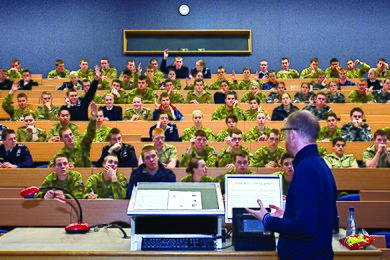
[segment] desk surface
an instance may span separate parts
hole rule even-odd
[[[44,257],[56,256],[56,259],[75,258],[81,258],[90,259],[99,257],[106,258],[124,258],[129,256],[147,258],[152,257],[156,259],[162,258],[177,259],[185,257],[190,258],[210,258],[217,259],[236,258],[278,259],[276,252],[236,252],[231,248],[225,250],[209,251],[130,251],[130,239],[122,239],[122,233],[117,229],[102,229],[97,232],[90,231],[89,233],[81,235],[66,235],[64,228],[17,228],[0,238],[0,259],[40,259]],[[333,245],[335,252],[335,259],[381,259],[381,251],[374,248],[368,250],[350,251],[340,245],[335,236]],[[130,234],[129,228],[125,231]]]

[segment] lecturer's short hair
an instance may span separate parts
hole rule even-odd
[[[313,143],[315,143],[317,139],[319,134],[320,126],[318,121],[311,112],[307,111],[298,111],[289,115],[287,119],[286,126],[286,128],[294,128],[294,129],[299,135],[301,137],[307,141]]]

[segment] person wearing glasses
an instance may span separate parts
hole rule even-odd
[[[326,94],[323,92],[318,92],[314,103],[306,106],[302,109],[305,110],[307,110],[311,112],[318,120],[325,120],[328,113],[332,112],[332,109],[327,105],[326,104]]]
[[[268,139],[267,140],[268,144],[269,145],[260,147],[255,153],[253,157],[253,161],[254,163],[250,166],[258,167],[275,168],[279,167],[278,163],[283,153],[284,155],[285,151],[286,150],[279,146],[278,145],[280,141],[280,134],[279,130],[275,129],[271,129],[268,135]]]
[[[317,119],[309,111],[299,111],[289,116],[283,129],[286,137],[286,149],[295,157],[293,161],[294,175],[287,193],[285,210],[275,205],[263,205],[264,198],[257,198],[257,203],[261,209],[257,210],[246,208],[248,212],[262,222],[264,227],[271,231],[279,233],[279,237],[277,249],[278,255],[281,259],[334,259],[334,254],[332,245],[333,235],[333,230],[336,225],[338,216],[336,203],[337,191],[335,180],[331,171],[325,162],[319,155],[316,143],[320,127]],[[266,208],[267,206],[274,210],[270,213]]]
[[[362,109],[358,107],[354,107],[350,112],[350,114],[351,122],[344,124],[341,129],[341,136],[346,140],[344,141],[356,142],[371,141],[372,139],[372,134],[371,129],[368,125],[368,124],[363,123],[363,119],[364,113]]]
[[[235,167],[233,161],[234,163],[234,154],[237,153],[244,151],[248,154],[248,157],[251,163],[252,163],[253,156],[250,152],[248,148],[242,145],[243,137],[242,131],[238,129],[233,129],[229,132],[229,136],[225,138],[225,142],[226,142],[228,146],[227,148],[223,148],[219,154],[218,159],[218,167],[225,167],[231,169]]]
[[[387,136],[387,132],[382,129],[378,129],[374,134],[374,144],[364,150],[363,155],[363,161],[364,165],[368,168],[390,168],[390,148],[388,148]]]
[[[176,182],[176,176],[172,170],[165,168],[161,162],[159,162],[159,158],[157,152],[156,147],[152,145],[147,145],[142,148],[141,154],[143,163],[136,169],[131,173],[130,179],[127,190],[126,195],[126,199],[130,199],[133,190],[136,185],[140,182]]]
[[[345,154],[345,150],[346,142],[342,137],[337,137],[332,140],[333,151],[335,152],[325,155],[324,158],[325,161],[330,168],[357,168],[359,167],[357,162],[353,154]]]
[[[331,112],[326,115],[326,117],[327,125],[320,128],[320,130],[318,140],[323,141],[331,141],[335,138],[337,137],[341,137],[341,127],[340,129],[337,125],[337,115],[333,112]]]

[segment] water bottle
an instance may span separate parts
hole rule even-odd
[[[350,207],[349,211],[350,211],[347,223],[346,230],[346,236],[355,235],[357,232],[357,225],[356,220],[354,214],[354,208],[352,207]]]

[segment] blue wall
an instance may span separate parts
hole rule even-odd
[[[214,74],[217,66],[224,65],[228,71],[235,69],[238,73],[246,65],[257,71],[259,59],[269,59],[271,68],[279,69],[279,59],[283,56],[289,57],[293,67],[299,70],[306,68],[312,55],[320,58],[320,67],[324,68],[328,66],[330,58],[338,57],[344,65],[347,57],[359,58],[374,66],[378,57],[388,58],[390,42],[389,26],[390,22],[390,1],[340,0],[316,1],[294,0],[256,0],[236,1],[184,0],[141,1],[127,0],[71,0],[63,1],[55,0],[49,1],[14,0],[1,2],[0,11],[0,67],[9,68],[10,60],[15,57],[22,60],[22,67],[31,69],[33,73],[42,73],[46,75],[49,70],[53,69],[56,57],[64,59],[68,69],[76,70],[80,59],[86,56],[90,61],[90,65],[97,64],[101,57],[109,57],[112,65],[122,70],[128,58],[134,58],[145,66],[151,56],[123,56],[122,30],[127,29],[251,29],[253,34],[253,54],[248,56],[185,56],[185,63],[192,68],[197,58],[204,58]],[[185,17],[180,16],[177,11],[179,5],[185,2],[192,8],[190,14]]]

